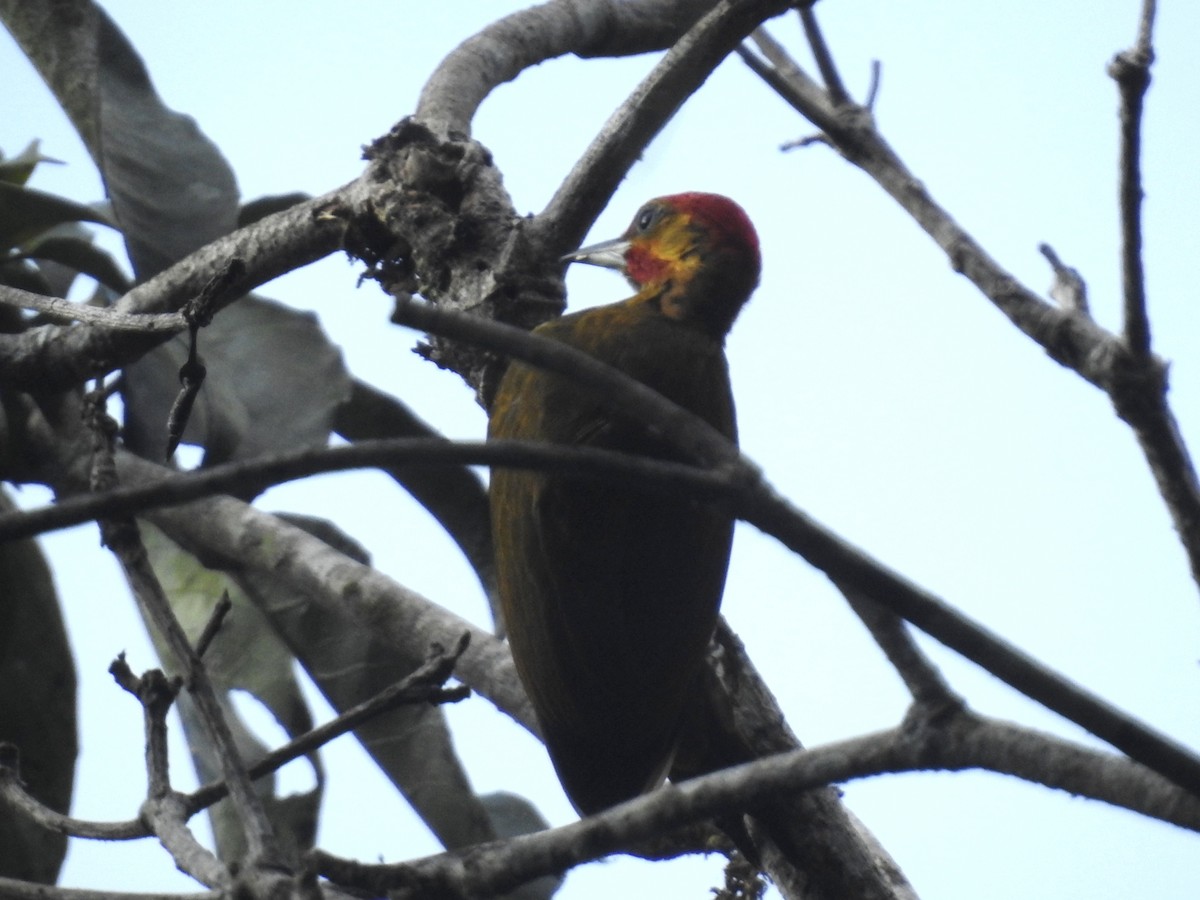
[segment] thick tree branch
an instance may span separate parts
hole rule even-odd
[[[319,198],[299,204],[218,239],[131,290],[111,310],[120,317],[172,313],[201,292],[211,279],[234,259],[244,260],[246,272],[225,290],[219,305],[227,304],[260,284],[328,255],[340,247],[345,228],[344,221],[328,214],[328,209],[360,203],[366,193],[365,182],[359,181]],[[172,335],[173,331],[136,332],[84,324],[77,326],[45,325],[17,334],[0,334],[0,380],[16,389],[58,390],[73,387],[90,378],[102,376],[142,356]]]
[[[522,71],[550,59],[570,53],[586,56],[622,56],[664,49],[674,44],[681,34],[714,5],[714,0],[555,0],[504,17],[462,43],[442,61],[423,88],[415,116],[443,136],[454,132],[469,136],[474,115],[485,98],[497,86],[518,76]]]
[[[337,882],[380,893],[391,890],[399,897],[419,897],[430,891],[447,898],[487,896],[509,890],[530,879],[630,848],[640,841],[700,819],[745,809],[777,798],[781,792],[804,790],[884,773],[985,768],[1010,774],[1034,769],[1036,782],[1134,809],[1200,831],[1200,802],[1135,764],[1087,750],[1032,732],[962,714],[943,720],[942,725],[915,724],[812,749],[786,753],[659,790],[582,821],[548,831],[402,864],[368,866],[337,859],[318,850],[312,854],[319,870]],[[1099,781],[1088,776],[1095,772],[1106,773]],[[1113,775],[1122,784],[1115,790]]]

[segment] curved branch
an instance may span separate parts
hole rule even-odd
[[[1200,802],[1135,764],[1001,723],[989,722],[965,714],[954,717],[945,727],[898,728],[816,748],[782,754],[662,789],[579,822],[535,834],[397,865],[363,865],[338,859],[317,850],[311,855],[318,870],[332,880],[376,892],[397,891],[398,897],[416,897],[435,886],[440,897],[459,898],[496,895],[534,878],[631,848],[647,838],[713,815],[740,811],[779,797],[781,792],[799,791],[886,773],[939,770],[953,771],[982,768],[1020,776],[1018,769],[1028,767],[1043,773],[1036,782],[1135,810],[1193,830],[1200,830]],[[1093,772],[1104,773],[1098,780],[1086,777]]]
[[[570,52],[583,56],[617,56],[638,54],[668,47],[714,4],[711,0],[556,0],[503,17],[459,45],[439,65],[424,86],[417,105],[416,118],[445,136],[453,132],[469,136],[475,112],[494,88],[517,77],[523,70]]]

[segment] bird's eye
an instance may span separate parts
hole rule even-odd
[[[637,215],[635,221],[635,225],[638,231],[643,232],[647,231],[653,223],[657,217],[657,209],[652,206],[646,206]]]

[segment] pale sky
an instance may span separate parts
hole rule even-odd
[[[685,189],[725,192],[746,207],[762,238],[765,277],[728,341],[743,447],[773,484],[806,512],[1038,658],[1184,743],[1200,747],[1200,596],[1135,441],[1101,395],[1021,336],[867,177],[821,145],[781,154],[778,145],[813,130],[734,58],[724,64],[636,165],[591,234],[593,241],[618,234],[644,199]],[[1104,67],[1135,39],[1138,2],[961,4],[828,0],[817,8],[849,89],[862,96],[873,58],[884,65],[876,118],[885,137],[942,204],[1016,277],[1040,292],[1052,277],[1036,246],[1045,240],[1086,277],[1095,318],[1119,329],[1116,90]],[[518,3],[324,3],[145,3],[127,0],[104,4],[140,51],[166,104],[193,116],[233,164],[244,198],[301,190],[320,194],[359,175],[361,147],[412,110],[423,80],[454,45]],[[925,899],[1196,897],[1195,834],[991,773],[883,777],[845,786],[846,802],[881,839]],[[824,576],[750,528],[739,528],[724,609],[802,740],[811,746],[891,726],[903,715],[908,695]],[[1193,3],[1161,3],[1144,135],[1147,288],[1156,352],[1171,361],[1172,401],[1184,435],[1200,448],[1200,319],[1192,276],[1200,185],[1196,173],[1199,8]],[[105,674],[109,660],[125,648],[135,670],[154,665],[137,613],[92,526],[47,538],[80,670],[82,747],[74,814],[114,820],[133,816],[142,794],[140,710]],[[657,57],[550,61],[495,92],[476,118],[474,135],[493,151],[519,212],[538,212],[600,125]],[[410,354],[416,335],[387,324],[388,300],[374,286],[354,287],[360,267],[336,256],[264,287],[260,293],[318,314],[356,375],[400,396],[451,437],[481,438],[485,419],[461,381]],[[328,516],[368,547],[383,572],[483,625],[487,621],[477,583],[448,539],[390,480],[368,473],[271,490],[259,504]],[[324,751],[330,778],[319,844],[338,854],[397,862],[438,847],[348,736]],[[574,819],[540,745],[478,697],[448,710],[459,750],[479,791],[508,790],[530,797],[555,825]],[[79,139],[7,34],[0,34],[0,76],[7,87],[0,148],[12,155],[34,137],[67,166],[39,168],[32,186],[84,201],[100,199],[100,183]],[[719,882],[720,859],[647,864],[623,858],[574,871],[559,896],[569,900],[622,896],[636,882],[648,897],[702,897]],[[155,844],[73,844],[62,882],[77,887],[195,890]],[[977,710],[1087,742],[1086,736],[935,645],[933,655]],[[567,279],[571,308],[619,300],[628,290],[612,272],[580,269]],[[807,64],[797,19],[784,16],[770,30]],[[183,749],[173,771],[183,787],[191,777]],[[32,488],[21,502],[45,502]]]

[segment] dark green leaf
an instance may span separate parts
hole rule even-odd
[[[329,342],[313,316],[268,300],[249,297],[224,310],[199,335],[199,352],[209,372],[184,435],[185,442],[203,446],[209,463],[248,458],[270,452],[326,444],[335,410],[350,394],[350,381],[337,348]],[[187,355],[187,339],[185,334],[162,346],[126,369],[123,390],[126,407],[125,438],[130,447],[147,458],[160,459],[165,455],[167,416],[178,390],[178,372]]]
[[[123,294],[131,288],[129,280],[111,254],[98,247],[86,236],[52,235],[39,240],[28,249],[25,255],[36,260],[54,262],[77,273],[87,275],[119,294]],[[65,296],[65,290],[55,295]]]
[[[0,740],[15,744],[20,752],[22,777],[29,792],[50,807],[66,814],[70,805],[77,751],[75,670],[51,574],[38,545],[33,539],[0,544],[0,675]],[[53,885],[66,851],[66,837],[36,826],[0,803],[0,875]],[[0,492],[0,512],[12,512],[16,507],[4,492]]]
[[[15,248],[61,223],[84,221],[109,224],[106,218],[96,210],[85,205],[48,193],[0,181],[0,249]]]
[[[98,71],[93,102],[100,106],[99,165],[137,275],[144,280],[204,245],[236,228],[238,192],[233,172],[217,147],[204,135],[193,118],[169,110],[156,93],[140,56],[108,16],[99,10],[96,36]]]

